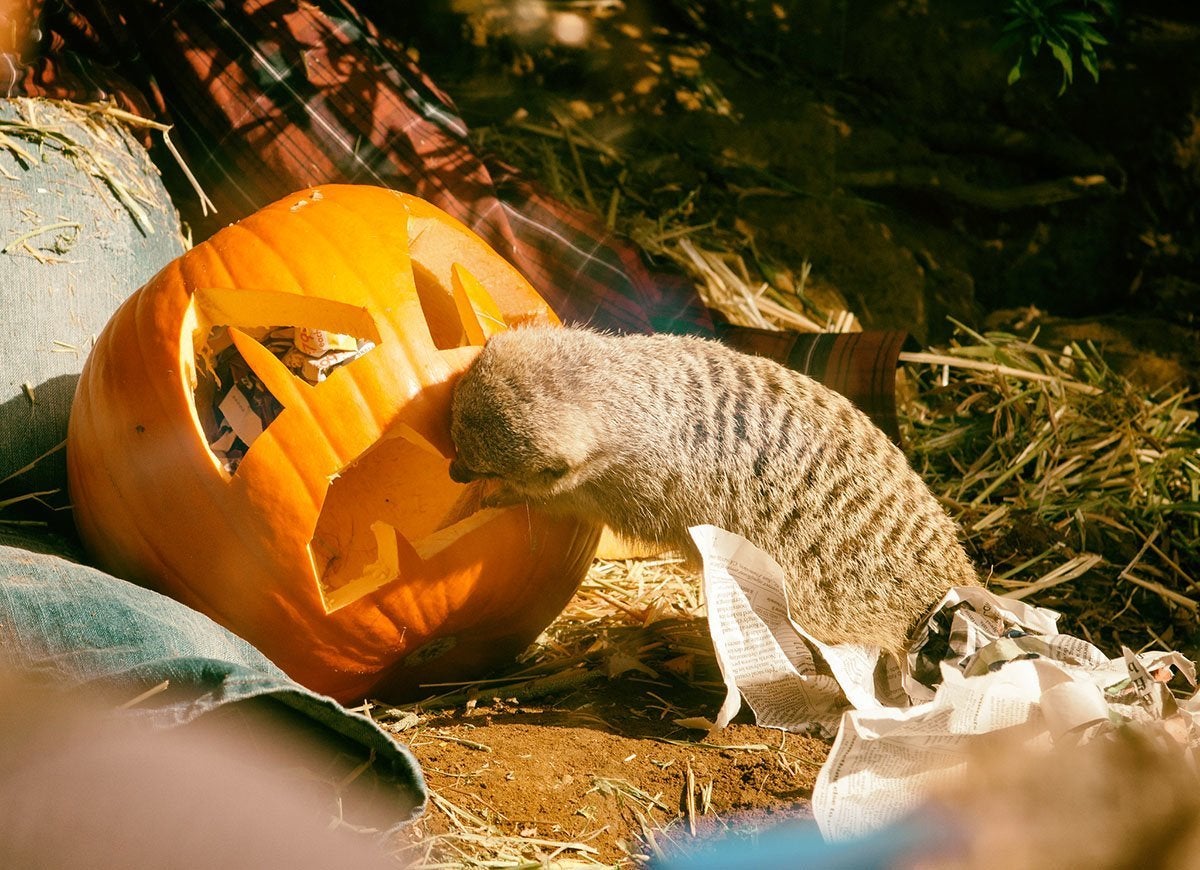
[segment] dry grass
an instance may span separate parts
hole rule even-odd
[[[1064,624],[1102,645],[1195,644],[1194,618],[1200,607],[1200,439],[1196,430],[1197,397],[1182,390],[1152,395],[1110,370],[1094,346],[1046,347],[1007,334],[982,335],[961,327],[951,346],[907,356],[900,407],[906,444],[912,459],[964,527],[979,562],[991,569],[995,589],[1065,612]],[[703,300],[736,324],[777,329],[844,331],[860,328],[850,311],[821,309],[806,290],[812,276],[809,264],[774,264],[762,257],[737,220],[737,191],[753,187],[783,195],[801,194],[753,167],[731,165],[716,156],[710,174],[725,183],[698,187],[663,183],[653,171],[660,165],[648,139],[638,139],[639,154],[599,139],[566,111],[555,111],[552,125],[499,125],[479,133],[483,143],[549,185],[559,198],[604,215],[609,226],[632,236],[650,255],[670,261],[691,275]]]
[[[964,529],[968,543],[994,590],[1062,611],[1064,628],[1110,650],[1160,645],[1196,656],[1194,626],[1200,599],[1200,453],[1195,396],[1182,391],[1153,396],[1110,370],[1094,347],[1045,348],[1010,335],[976,333],[962,326],[950,346],[904,357],[899,407],[907,453]],[[738,227],[736,190],[753,188],[797,195],[751,167],[721,165],[712,170],[730,183],[701,188],[661,183],[656,154],[626,152],[559,109],[550,123],[517,122],[476,131],[480,145],[535,176],[559,198],[599,215],[608,227],[632,237],[650,256],[671,262],[691,276],[704,302],[739,325],[806,331],[849,331],[861,328],[851,311],[823,309],[808,292],[810,265],[770,263]],[[451,687],[419,706],[420,717],[439,707],[469,705],[501,697],[530,702],[645,666],[711,689],[715,699],[723,691],[702,614],[698,579],[674,561],[597,562],[568,609],[525,654],[520,666],[498,681]],[[456,835],[425,842],[422,866],[597,866],[590,854],[566,844],[549,859],[546,844],[520,842],[438,799],[430,812],[445,813]],[[596,780],[596,788],[608,789],[642,814],[644,852],[695,822],[695,812],[712,798],[692,778],[684,788],[682,816],[662,823],[653,811],[662,796],[645,794],[629,783]],[[711,712],[673,708],[666,713],[677,720]]]
[[[448,708],[468,707],[501,698],[530,703],[630,671],[667,672],[689,676],[693,685],[723,692],[704,623],[697,620],[704,615],[697,574],[684,568],[680,559],[672,557],[654,560],[596,561],[564,613],[544,632],[507,674],[482,681],[430,685],[431,694],[418,704],[378,711],[376,716],[415,711],[421,714]]]
[[[903,356],[899,407],[907,453],[963,527],[978,562],[989,570],[991,588],[1064,613],[1062,627],[1107,649],[1180,646],[1192,636],[1200,594],[1200,454],[1195,396],[1181,390],[1154,396],[1110,370],[1096,348],[1076,345],[1052,350],[1010,335],[975,333],[962,326],[949,347]],[[598,561],[568,609],[524,656],[522,667],[499,683],[461,687],[430,699],[429,706],[468,704],[503,696],[525,702],[645,665],[660,673],[665,669],[718,694],[722,689],[702,615],[698,580],[673,560],[623,563]],[[712,251],[713,236],[680,227],[664,231],[651,245],[689,270],[706,301],[737,323],[769,328],[856,329],[858,324],[848,312],[820,312],[804,296],[805,265],[798,280],[774,285],[747,268],[743,250]],[[514,852],[534,861],[542,846],[489,839],[475,819],[470,837],[430,844],[429,859],[467,862],[465,866],[552,866],[503,862]],[[609,782],[597,784],[645,804],[643,842],[649,853],[680,821],[655,824],[648,797]],[[554,866],[595,866],[584,853]],[[674,719],[703,716],[708,710],[670,710]],[[698,800],[694,788],[684,796],[685,809]]]
[[[902,411],[905,434],[914,462],[961,523],[981,562],[991,568],[993,589],[1065,612],[1068,627],[1106,649],[1194,643],[1194,623],[1200,600],[1200,435],[1197,431],[1196,396],[1182,389],[1154,395],[1111,371],[1095,347],[1072,345],[1053,351],[1008,334],[976,334],[963,327],[954,343],[932,363],[923,355],[911,356]]]
[[[851,311],[822,308],[808,291],[809,263],[787,264],[770,260],[757,249],[752,232],[737,219],[740,197],[751,191],[761,195],[802,194],[757,166],[740,164],[731,157],[708,155],[714,162],[704,168],[718,181],[704,184],[662,178],[665,164],[673,165],[685,144],[674,138],[640,137],[635,145],[618,135],[607,141],[563,105],[551,102],[547,111],[553,120],[543,125],[521,120],[474,130],[476,147],[533,176],[560,200],[597,215],[607,228],[628,236],[653,259],[667,262],[691,277],[704,303],[725,313],[733,323],[746,326],[814,331],[849,331],[861,328]]]
[[[1193,629],[1200,595],[1200,447],[1194,397],[1182,391],[1160,396],[1148,395],[1108,369],[1095,349],[1075,346],[1052,352],[1008,335],[981,335],[962,329],[958,340],[935,355],[910,355],[903,377],[901,410],[909,454],[965,530],[969,545],[992,570],[990,585],[999,593],[1023,597],[1065,613],[1065,629],[1114,650],[1124,645],[1178,647]],[[501,697],[528,703],[643,667],[709,688],[719,698],[721,686],[705,624],[697,577],[673,559],[623,562],[597,561],[570,606],[505,678],[452,688],[417,706],[417,717],[442,707],[470,705]],[[438,796],[429,811],[446,815],[452,832],[418,843],[420,867],[599,867],[586,844],[516,838]],[[596,779],[594,787],[616,795],[643,820],[643,850],[650,854],[695,821],[696,806],[712,798],[693,782],[682,794],[683,816],[654,813],[665,801],[627,782]],[[663,712],[676,720],[712,712],[672,708]]]
[[[101,107],[87,107],[35,99],[18,99],[14,101],[19,117],[0,121],[0,147],[8,151],[21,164],[29,166],[44,162],[48,153],[61,155],[72,162],[84,173],[107,187],[144,233],[153,234],[155,230],[145,208],[156,200],[142,180],[144,168],[124,141],[119,142],[117,128],[102,121],[108,113]],[[27,244],[33,232],[6,244],[4,251],[10,253],[18,247],[35,250]],[[64,114],[79,127],[75,130],[62,126],[58,120]],[[90,144],[89,140],[106,145],[103,152]],[[47,232],[57,227],[39,227],[36,233]]]
[[[430,687],[449,690],[407,707],[369,706],[368,713],[418,752],[429,742],[447,741],[479,753],[481,766],[495,758],[493,745],[461,736],[475,712],[537,710],[568,718],[579,726],[611,730],[604,713],[588,703],[592,683],[605,684],[614,676],[643,681],[642,669],[681,685],[712,690],[688,694],[692,701],[681,701],[677,693],[655,688],[651,678],[640,692],[656,718],[668,722],[712,716],[724,692],[706,626],[698,576],[675,558],[634,561],[596,561],[571,604],[506,675],[461,685]],[[583,833],[572,838],[516,835],[507,805],[482,800],[481,808],[468,808],[447,789],[436,789],[415,841],[404,845],[397,855],[417,868],[576,868],[606,866],[635,867],[663,853],[692,850],[707,835],[727,831],[745,837],[772,823],[769,816],[751,819],[740,813],[727,818],[713,810],[715,784],[711,776],[697,776],[688,757],[720,758],[720,766],[735,765],[733,758],[749,755],[762,758],[781,780],[796,782],[815,775],[817,761],[792,749],[787,733],[770,742],[740,742],[695,731],[682,739],[654,737],[651,742],[684,749],[676,788],[659,790],[645,787],[635,776],[613,776],[586,769],[572,772],[628,820],[638,842],[627,844],[625,856],[614,859],[613,819],[604,814],[589,818]],[[629,741],[630,758],[647,754],[646,742]],[[473,773],[457,773],[468,792],[474,796]],[[559,706],[559,698],[575,699]]]
[[[34,98],[15,98],[10,101],[17,111],[15,118],[0,119],[0,149],[9,152],[19,165],[28,167],[45,162],[52,154],[67,159],[83,174],[108,190],[144,234],[153,236],[155,229],[147,210],[161,207],[161,195],[146,182],[153,169],[147,156],[132,136],[131,132],[154,132],[161,136],[165,146],[195,190],[205,215],[215,208],[170,138],[170,126],[146,119],[120,109],[111,103],[80,104]],[[23,252],[40,260],[45,256],[33,242],[38,237],[50,233],[57,233],[51,248],[62,246],[69,248],[81,227],[76,223],[59,221],[46,224],[4,243],[2,253]]]
[[[34,527],[40,528],[48,526],[48,522],[40,517],[40,513],[32,516],[22,509],[34,504],[41,505],[48,511],[54,510],[42,501],[44,498],[58,494],[61,490],[57,488],[37,491],[23,489],[12,482],[29,472],[48,457],[65,448],[66,442],[62,441],[27,464],[0,479],[0,493],[10,490],[14,494],[0,495],[0,525]]]
[[[397,856],[409,870],[449,870],[455,868],[553,868],[561,870],[612,866],[595,858],[598,849],[582,841],[564,841],[504,834],[490,821],[452,802],[437,792],[430,790],[429,812],[443,813],[450,822],[451,832],[429,836],[399,852]]]

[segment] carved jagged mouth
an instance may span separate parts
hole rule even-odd
[[[282,293],[197,289],[184,331],[194,352],[192,375],[195,421],[217,468],[232,482],[265,431],[280,424],[292,403],[319,408],[325,383],[342,366],[351,367],[363,357],[377,351],[382,339],[367,310],[331,300]],[[450,457],[410,426],[395,423],[383,437],[342,468],[331,470],[309,546],[314,579],[327,612],[333,612],[405,576],[496,517],[498,511],[481,508],[479,487],[456,484],[449,477]],[[467,271],[454,264],[447,281],[421,269],[414,270],[414,282],[433,346],[443,354],[461,359],[463,349],[481,347],[490,334],[507,326],[489,295]]]
[[[331,483],[310,545],[326,608],[333,612],[395,580],[416,561],[427,561],[495,517],[498,511],[481,508],[478,485],[459,486],[448,481],[449,460],[410,428],[400,426],[394,435],[378,444]],[[370,517],[369,525],[364,525],[363,517]]]

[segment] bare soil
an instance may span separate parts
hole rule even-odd
[[[611,562],[598,559],[570,605],[510,671],[518,682],[505,684],[502,676],[470,686],[443,687],[450,692],[402,709],[375,706],[370,713],[412,749],[422,766],[433,797],[426,815],[414,827],[400,856],[421,866],[482,866],[487,860],[506,867],[555,861],[610,866],[639,866],[658,854],[697,850],[716,837],[747,837],[778,822],[811,819],[810,797],[830,744],[824,737],[756,727],[747,708],[725,729],[713,733],[691,720],[714,719],[725,695],[699,599],[700,577],[672,560]]]
[[[456,832],[456,820],[444,801],[485,820],[498,831],[514,837],[584,845],[595,851],[577,850],[603,863],[646,861],[658,850],[685,848],[689,839],[734,833],[744,837],[762,826],[811,816],[808,805],[816,775],[829,749],[822,739],[760,728],[750,724],[735,724],[710,738],[672,723],[679,711],[666,702],[680,687],[621,677],[585,694],[570,696],[547,708],[508,703],[427,719],[409,744],[421,762],[430,786],[441,798],[414,831],[417,837]],[[695,814],[688,817],[689,791]]]

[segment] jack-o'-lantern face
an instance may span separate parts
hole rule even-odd
[[[77,522],[89,548],[112,572],[142,581],[196,607],[251,641],[302,683],[345,699],[369,693],[406,693],[425,680],[466,677],[519,651],[560,611],[587,567],[598,533],[592,528],[525,509],[478,510],[474,492],[450,480],[449,410],[452,385],[491,333],[523,322],[555,320],[547,306],[512,268],[463,226],[422,200],[371,187],[330,186],[297,193],[222,231],[172,264],[131,298],[107,326],[83,374],[71,422],[68,458]]]

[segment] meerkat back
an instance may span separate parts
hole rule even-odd
[[[743,355],[715,342],[661,337],[647,341],[681,362],[675,369],[681,384],[680,421],[668,428],[674,435],[672,455],[679,458],[685,481],[673,487],[670,475],[661,481],[663,492],[673,489],[682,514],[675,522],[685,527],[708,521],[742,535],[771,554],[785,569],[792,613],[815,636],[826,642],[865,642],[898,653],[905,647],[912,624],[952,586],[976,584],[977,575],[958,539],[958,529],[896,445],[849,400],[808,377],[764,358]]]

